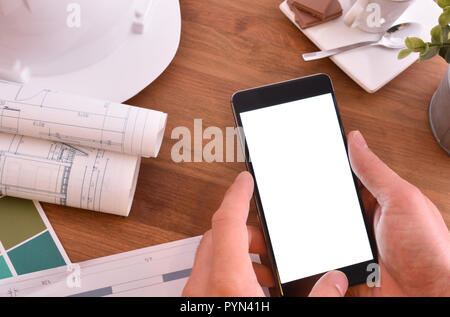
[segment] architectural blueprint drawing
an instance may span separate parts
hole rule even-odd
[[[90,148],[79,147],[61,143],[10,134],[0,133],[0,195],[6,195],[62,205],[127,216],[130,210],[137,180],[140,162],[140,157]]]
[[[42,88],[27,84],[20,84],[0,80],[0,132],[16,134],[105,150],[136,155],[146,157],[156,157],[162,141],[167,118],[167,114],[158,111],[74,95]]]
[[[0,80],[0,197],[5,195],[126,216],[129,214],[136,186],[141,157],[157,157],[163,137],[168,114],[152,110],[98,100]]]

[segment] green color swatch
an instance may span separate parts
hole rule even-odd
[[[9,197],[5,197],[0,200],[0,240],[6,250],[7,250],[22,242],[47,229],[32,201]]]
[[[40,235],[12,250],[7,253],[18,275],[34,272],[66,265],[64,260],[49,232],[48,231]]]
[[[0,279],[11,277],[12,277],[12,275],[7,265],[7,264],[4,259],[3,256],[0,256]]]

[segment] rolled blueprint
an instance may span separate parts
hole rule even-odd
[[[114,214],[124,216],[129,214],[135,191],[140,164],[141,157],[157,157],[162,142],[168,114],[162,112],[44,89],[32,85],[13,83],[0,80],[0,197],[5,195]]]
[[[127,217],[130,211],[136,186],[140,163],[140,157],[85,147],[75,146],[63,143],[4,133],[0,133],[0,196],[5,195],[103,212]]]
[[[146,157],[157,157],[163,138],[167,118],[167,114],[157,111],[70,94],[41,88],[28,84],[22,84],[0,81],[0,132],[22,135],[55,141],[73,145],[123,153]]]

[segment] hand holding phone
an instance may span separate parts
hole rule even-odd
[[[298,295],[298,289],[303,289],[305,294],[323,273],[338,269],[346,274],[350,285],[365,283],[376,263],[375,244],[367,224],[355,177],[352,173],[346,150],[346,142],[330,77],[321,74],[239,92],[232,96],[232,107],[240,133],[241,143],[244,147],[247,167],[255,180],[255,201],[277,287],[281,295]]]
[[[212,229],[205,233],[198,248],[192,273],[183,291],[183,296],[217,296],[221,297],[226,296],[259,297],[264,295],[262,287],[275,287],[272,271],[264,265],[257,263],[252,263],[248,253],[254,253],[266,256],[266,248],[263,236],[259,228],[246,225],[250,200],[253,194],[253,177],[247,172],[243,172],[236,179],[227,192],[220,207],[214,215],[212,221]],[[348,284],[346,276],[342,272],[332,271],[323,276],[317,283],[311,292],[310,296],[331,296],[336,297],[345,295]]]
[[[361,134],[355,131],[348,135],[349,151],[353,169],[369,190],[364,188],[362,192],[368,211],[376,228],[375,232],[382,254],[380,258],[381,274],[381,287],[358,286],[349,290],[351,296],[449,296],[450,270],[450,237],[445,224],[436,207],[412,185],[404,181],[390,169],[370,150]],[[225,216],[234,225],[230,226],[221,221],[205,234],[198,249],[192,273],[183,292],[183,296],[262,296],[261,286],[274,287],[273,275],[269,268],[258,264],[252,264],[248,252],[266,254],[266,248],[263,235],[258,228],[245,225],[247,219],[249,202],[253,188],[253,178],[247,173],[242,173],[227,192],[222,205],[215,218],[216,222]],[[315,284],[309,296],[340,296],[345,293],[348,283],[345,275],[338,271],[330,271]],[[229,263],[229,258],[238,259]],[[399,232],[403,234],[401,238],[397,236]],[[415,274],[410,271],[419,269]],[[212,239],[215,231],[216,239]],[[378,198],[372,196],[371,192]]]
[[[351,132],[348,138],[348,149],[352,168],[365,187],[362,191],[371,225],[373,224],[379,250],[380,287],[369,287],[363,284],[351,289],[351,295],[372,296],[431,296],[440,295],[449,296],[450,274],[450,235],[446,225],[436,206],[415,187],[399,177],[372,152],[359,132]],[[242,174],[235,182],[226,195],[223,203],[213,219],[213,229],[206,233],[199,247],[191,276],[183,292],[184,296],[261,296],[261,286],[274,286],[273,273],[265,266],[252,264],[248,253],[273,254],[274,248],[269,244],[268,227],[261,204],[261,194],[256,191],[255,197],[262,226],[265,231],[264,235],[254,227],[245,227],[253,183],[248,174]],[[285,83],[265,87],[243,94],[238,106],[233,104],[238,125],[242,126],[239,111],[243,109],[262,109],[299,100],[307,99],[310,105],[327,108],[329,123],[335,120],[334,124],[325,125],[334,143],[346,148],[342,127],[337,129],[343,140],[336,139],[336,125],[341,126],[337,109],[333,112],[329,102],[319,102],[313,97],[331,94],[332,106],[335,102],[330,80],[322,75]],[[310,296],[338,296],[345,292],[348,276],[351,283],[356,283],[368,273],[360,263],[343,269],[346,274],[333,271],[324,274],[311,291]],[[309,147],[302,149],[306,154],[318,145],[314,151],[320,152],[320,146],[330,149],[323,144],[331,141],[313,130],[305,132],[311,142]],[[304,260],[308,266],[317,267],[325,265],[332,266],[336,259],[326,254]],[[302,286],[303,282],[311,279],[307,277],[292,282],[280,283],[284,295],[298,295],[291,286]],[[352,232],[349,223],[342,222],[329,230],[336,236]],[[298,243],[316,243],[293,237],[285,242],[292,254],[299,250]],[[338,151],[321,157],[334,159],[340,153],[340,158],[335,161],[348,164],[345,152],[337,146]],[[303,261],[286,267],[294,274],[302,273],[304,266]],[[307,217],[303,219],[320,232],[321,221],[314,223]],[[328,169],[329,175],[320,179],[326,183],[334,176],[333,169]],[[311,210],[295,203],[291,205],[300,212]],[[308,167],[313,170],[322,166],[311,160]],[[275,264],[273,270],[275,278],[280,282],[278,268]],[[277,139],[268,137],[263,145],[268,146]],[[293,164],[285,156],[281,156],[283,165]],[[285,182],[275,182],[278,187],[286,188]],[[343,187],[336,186],[331,189],[342,193]],[[358,189],[354,188],[345,194],[347,198]],[[247,165],[251,168],[248,148],[246,147],[248,161]],[[265,136],[263,130],[253,136]],[[330,232],[321,230],[326,239]],[[347,249],[349,243],[337,247]],[[313,263],[317,258],[321,259],[317,266]],[[305,118],[317,119],[313,114]],[[293,131],[293,136],[299,136],[298,131]],[[364,211],[361,206],[353,211]],[[304,176],[299,182],[310,179]],[[310,283],[308,291],[314,286]],[[286,202],[279,200],[280,205]],[[301,159],[293,163],[301,163]],[[273,170],[280,172],[275,166]],[[299,106],[302,102],[293,104]],[[283,178],[285,173],[279,173]]]
[[[348,136],[349,155],[353,170],[364,186],[361,193],[373,224],[379,253],[379,261],[381,277],[379,287],[369,287],[363,284],[351,289],[350,296],[370,296],[450,296],[450,234],[442,215],[434,204],[416,187],[404,180],[379,159],[370,149],[359,131],[353,131]]]

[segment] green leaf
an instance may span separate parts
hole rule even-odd
[[[439,24],[442,26],[447,26],[450,22],[450,7],[446,7],[444,10],[444,12],[440,15],[439,20]]]
[[[407,37],[405,41],[405,43],[407,47],[408,48],[415,52],[421,52],[425,46],[425,45],[424,41],[419,38],[415,37]]]
[[[398,59],[403,59],[410,55],[412,52],[412,50],[410,49],[404,49],[400,51],[398,55]]]
[[[432,43],[436,44],[437,43],[441,43],[443,42],[442,31],[442,27],[439,25],[438,25],[433,28],[432,29],[430,33],[432,38]]]
[[[450,0],[439,0],[438,3],[439,6],[444,9],[445,8],[449,6],[450,6]]]
[[[420,61],[422,62],[432,58],[438,54],[440,48],[438,47],[429,47],[429,50],[424,54],[420,54]]]

